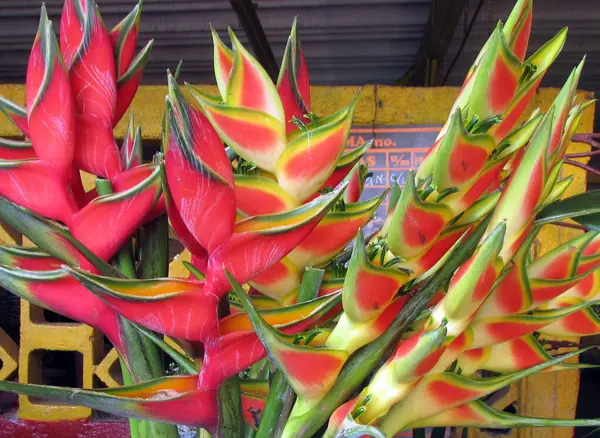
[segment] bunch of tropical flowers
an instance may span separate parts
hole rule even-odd
[[[539,335],[580,336],[600,333],[600,322],[592,307],[600,290],[600,242],[590,193],[561,199],[573,178],[560,178],[566,150],[588,102],[577,102],[576,90],[583,63],[575,68],[548,111],[524,114],[548,68],[561,51],[567,33],[564,29],[526,59],[532,13],[532,0],[519,0],[505,23],[499,23],[472,66],[445,125],[416,173],[410,173],[403,188],[396,185],[373,199],[360,200],[368,169],[360,162],[371,143],[349,151],[345,148],[358,95],[337,113],[318,118],[311,110],[308,71],[294,22],[276,84],[230,30],[231,49],[212,28],[217,96],[179,82],[180,68],[169,74],[162,129],[162,150],[147,164],[142,159],[142,134],[132,115],[122,144],[118,146],[112,129],[126,113],[138,87],[152,42],[135,55],[142,4],[108,32],[93,0],[65,0],[58,43],[43,6],[26,74],[26,108],[2,98],[0,108],[23,133],[24,141],[0,140],[0,218],[28,238],[35,247],[0,246],[0,285],[24,299],[101,330],[118,351],[125,385],[110,389],[78,389],[0,382],[0,390],[59,400],[129,417],[133,437],[178,436],[176,425],[198,426],[198,433],[224,437],[391,436],[405,429],[454,426],[504,427],[600,424],[600,420],[534,419],[497,411],[483,402],[490,393],[533,373],[585,366],[564,363],[582,350],[553,356],[539,340]],[[585,232],[539,257],[531,248],[542,226],[567,219],[578,221]],[[169,228],[191,254],[188,278],[168,278]],[[391,205],[381,229],[368,237],[361,233],[387,195]],[[178,364],[181,373],[165,377],[164,353]],[[96,189],[84,191],[81,170],[97,176]]]

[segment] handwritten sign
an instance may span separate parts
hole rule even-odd
[[[434,142],[442,126],[410,125],[401,125],[395,126],[385,125],[383,126],[353,126],[347,142],[347,149],[352,149],[358,147],[368,140],[373,139],[373,146],[363,158],[363,163],[368,165],[369,170],[372,174],[366,181],[361,200],[372,198],[379,195],[388,187],[397,182],[402,188],[406,180],[409,171],[418,167],[426,153]],[[389,194],[378,209],[373,219],[365,229],[365,234],[370,234],[375,228],[380,226],[385,218],[388,207],[389,199]]]

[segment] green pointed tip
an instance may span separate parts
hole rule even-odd
[[[289,38],[292,41],[297,41],[297,23],[298,15],[295,15],[292,21],[292,25]]]
[[[234,51],[239,48],[243,48],[243,47],[233,30],[230,26],[228,26],[227,31],[231,41]]]
[[[187,270],[198,280],[200,281],[204,281],[205,279],[205,275],[194,266],[190,263],[186,261],[182,261],[182,263]]]
[[[130,112],[130,114],[128,126],[126,134],[126,136],[130,135],[134,130],[134,113],[133,108]]]
[[[175,81],[177,81],[179,79],[181,72],[183,64],[183,60],[180,60],[177,66],[175,71],[174,76]]]

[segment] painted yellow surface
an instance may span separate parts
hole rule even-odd
[[[366,86],[361,89],[354,119],[355,124],[441,124],[445,121],[458,92],[458,88],[452,87],[424,88],[405,88],[385,86]],[[84,360],[83,375],[83,386],[91,386],[91,376],[95,371],[106,384],[113,385],[114,381],[110,376],[109,370],[115,360],[114,353],[100,362],[101,358],[94,355],[95,346],[98,336],[90,328],[71,328],[69,337],[65,337],[66,332],[47,323],[34,323],[26,310],[22,332],[25,336],[19,356],[19,376],[22,381],[33,381],[40,376],[31,358],[31,352],[39,348],[66,349],[85,352],[89,360]],[[515,399],[521,412],[528,415],[541,416],[573,417],[575,409],[579,376],[577,371],[563,371],[556,373],[545,373],[528,379],[512,387],[510,392],[502,398],[502,402],[508,404]],[[140,88],[132,105],[136,123],[141,124],[145,139],[159,139],[166,86],[146,86]],[[358,91],[358,87],[312,87],[312,110],[319,116],[332,113],[347,105]],[[83,418],[90,414],[84,408],[74,408],[70,411],[61,411],[64,407],[32,405],[26,402],[18,414],[23,418],[53,420],[71,418]],[[541,252],[574,236],[575,231],[548,227],[541,234],[539,244]],[[572,429],[540,429],[513,431],[512,436],[527,438],[547,437],[552,438],[572,437]],[[540,107],[547,110],[557,93],[558,89],[540,89],[528,110]],[[24,103],[24,87],[20,85],[1,85],[0,94],[20,104]],[[576,176],[567,193],[581,192],[585,190],[585,173],[581,170],[566,166],[564,172]],[[593,107],[589,107],[582,119],[577,132],[591,132],[593,125]],[[19,136],[18,130],[8,121],[0,119],[0,137]],[[171,264],[171,274],[175,276],[187,276],[187,272],[179,261],[190,256],[185,254]],[[0,225],[0,240],[18,242],[19,236],[6,232]],[[116,137],[122,138],[127,124],[124,119],[115,130]],[[200,86],[205,91],[216,95],[216,86]],[[571,144],[570,151],[584,150],[587,146]],[[93,184],[94,177],[87,177],[85,183],[89,189]],[[471,436],[485,436],[482,432],[469,431]],[[589,93],[582,93],[582,97],[590,99]],[[28,309],[29,305],[24,303],[23,308]]]
[[[96,363],[100,360],[102,350],[103,336],[100,332],[86,325],[77,323],[49,323],[45,320],[42,309],[21,300],[21,333],[19,353],[19,381],[25,383],[41,383],[42,368],[41,355],[44,350],[65,351],[79,353],[82,361],[80,380],[83,388],[93,388],[93,377]],[[92,413],[91,409],[84,407],[53,404],[45,402],[34,402],[28,397],[19,395],[19,405],[18,416],[23,419],[28,420],[55,421],[88,418]]]

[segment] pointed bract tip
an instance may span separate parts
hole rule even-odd
[[[227,31],[229,35],[234,49],[235,49],[236,45],[242,46],[239,40],[233,30],[230,26],[228,26]]]
[[[297,37],[297,23],[298,15],[297,15],[293,18],[292,23],[292,25],[290,33],[290,39],[291,39],[295,40]]]

